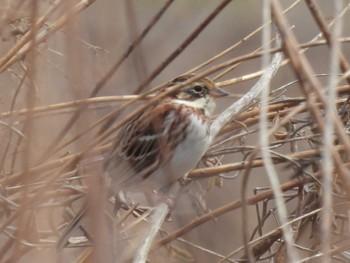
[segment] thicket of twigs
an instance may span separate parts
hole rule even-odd
[[[104,189],[99,183],[103,160],[118,129],[139,112],[159,99],[161,95],[151,88],[161,89],[168,80],[187,72],[195,72],[199,76],[208,76],[233,95],[219,103],[217,115],[233,104],[229,111],[233,116],[219,132],[200,163],[189,175],[192,180],[174,208],[161,225],[156,238],[149,242],[150,250],[145,249],[148,262],[285,262],[346,262],[350,262],[349,215],[350,182],[349,163],[350,141],[348,134],[350,122],[349,98],[350,88],[349,42],[350,27],[349,2],[340,0],[270,1],[171,1],[63,1],[16,0],[1,2],[0,30],[2,39],[0,61],[1,117],[0,180],[0,262],[107,262],[111,248],[118,261],[118,252],[133,259],[152,224],[152,208],[126,206],[116,214],[109,207],[106,213],[102,211]],[[86,199],[90,211],[87,225],[72,232],[61,248],[57,249],[57,241]],[[240,18],[242,24],[252,22],[254,29],[234,23],[231,16],[238,16],[242,9],[245,13]],[[283,62],[271,65],[270,61],[276,59],[276,54],[285,56]],[[239,99],[247,93],[252,95],[245,106]],[[107,235],[116,235],[115,243],[109,245]],[[238,39],[230,38],[236,31],[243,35]],[[268,70],[274,77],[263,78]],[[253,86],[262,92],[250,93]],[[215,49],[209,56],[205,51]]]

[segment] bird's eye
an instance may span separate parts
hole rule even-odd
[[[200,93],[203,92],[203,87],[199,85],[197,85],[193,87],[193,89],[196,93]]]

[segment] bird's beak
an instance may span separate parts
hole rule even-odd
[[[222,89],[218,87],[215,87],[214,89],[210,91],[211,96],[215,98],[222,97],[229,95],[229,93]]]

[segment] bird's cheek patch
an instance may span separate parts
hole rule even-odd
[[[188,93],[184,92],[180,92],[176,97],[181,100],[185,100],[189,98],[190,97]]]

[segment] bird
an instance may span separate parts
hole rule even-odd
[[[215,99],[229,95],[229,93],[220,88],[208,77],[204,77],[170,93],[165,97],[132,119],[122,127],[115,137],[113,144],[104,164],[104,182],[111,195],[117,196],[122,192],[146,192],[158,195],[160,189],[172,189],[168,185],[173,185],[181,178],[187,175],[190,170],[196,166],[205,152],[210,134],[211,117],[215,109]],[[69,233],[75,230],[86,213],[86,207],[79,212],[66,229],[57,242],[58,251],[67,244]],[[168,91],[175,85],[187,82],[196,75],[186,74],[178,77],[168,83],[164,91]],[[168,196],[167,190],[162,192],[160,196]]]
[[[187,175],[190,170],[198,163],[206,150],[206,146],[210,135],[210,120],[215,108],[215,99],[229,95],[226,91],[216,86],[211,79],[204,77],[174,91],[154,105],[131,120],[121,129],[116,138],[109,156],[105,164],[107,179],[107,185],[118,192],[122,189],[130,189],[155,191],[160,188],[172,184],[180,178]],[[178,77],[168,83],[166,91],[175,85],[180,84],[194,77],[194,74],[187,74]]]

